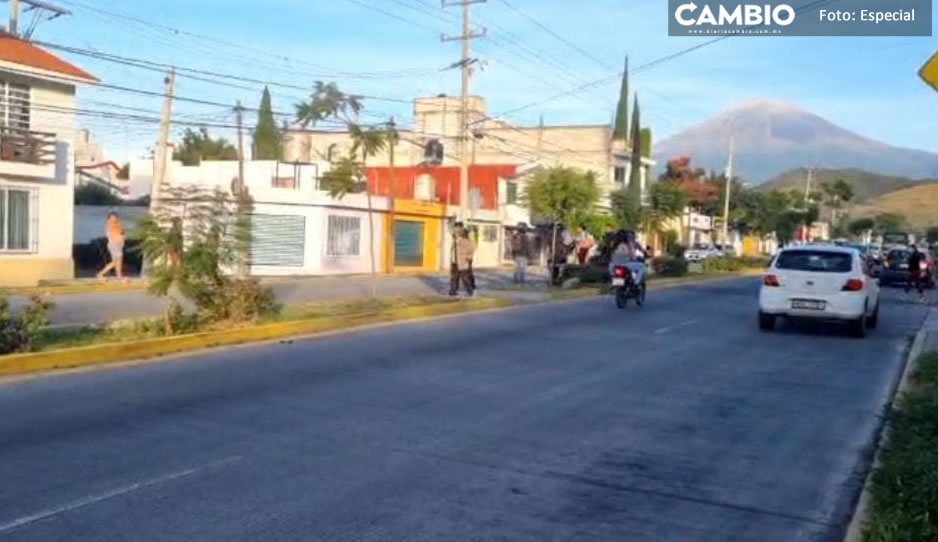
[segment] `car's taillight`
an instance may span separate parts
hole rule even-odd
[[[859,279],[849,279],[843,287],[842,290],[845,291],[849,291],[853,292],[862,290],[864,286],[863,280]]]
[[[773,274],[766,274],[763,279],[763,285],[771,287],[779,287],[780,285],[777,277]]]
[[[613,275],[617,278],[625,278],[627,275],[627,268],[623,266],[615,266],[613,269]]]

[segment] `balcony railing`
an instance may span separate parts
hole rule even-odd
[[[50,165],[55,163],[56,155],[56,134],[29,130],[4,126],[0,126],[0,162],[13,162],[37,165]]]

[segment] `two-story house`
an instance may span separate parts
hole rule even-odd
[[[75,124],[75,94],[77,85],[97,83],[94,76],[23,39],[0,32],[0,286],[34,285],[44,280],[67,279],[74,277],[72,254],[74,185],[74,143],[77,131]]]

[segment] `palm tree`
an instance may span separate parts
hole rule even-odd
[[[363,107],[361,100],[356,96],[343,93],[334,83],[316,82],[309,101],[296,104],[296,119],[305,128],[326,120],[335,120],[344,124],[353,143],[347,156],[337,158],[332,164],[330,171],[323,175],[322,185],[333,198],[342,199],[347,193],[358,193],[364,190],[366,195],[368,220],[368,246],[372,279],[372,297],[377,295],[377,274],[373,235],[374,229],[372,194],[368,187],[364,169],[369,157],[373,157],[389,143],[393,145],[396,138],[396,131],[381,127],[360,125],[357,119]]]

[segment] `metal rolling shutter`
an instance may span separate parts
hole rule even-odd
[[[305,244],[305,217],[293,215],[277,215],[255,214],[251,216],[251,225],[250,264],[254,266],[267,266],[300,267],[304,266]]]

